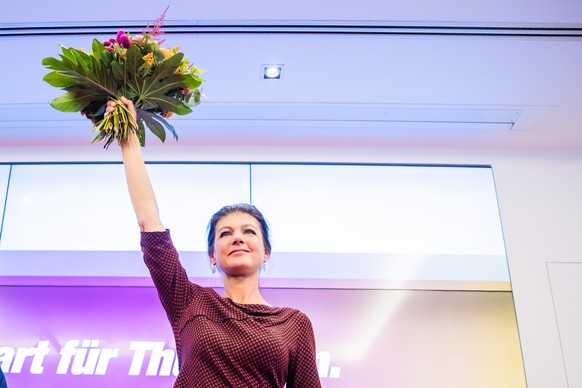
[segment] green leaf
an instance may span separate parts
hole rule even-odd
[[[178,140],[178,136],[175,130],[175,128],[162,117],[155,113],[140,109],[137,110],[139,122],[143,121],[145,125],[149,128],[151,132],[155,135],[163,142],[165,142],[166,136],[165,129],[171,132],[175,140]]]
[[[144,123],[154,135],[158,137],[162,142],[165,142],[166,135],[165,130],[163,125],[156,120],[157,115],[153,113],[139,109],[138,114],[139,120],[144,122]]]
[[[111,71],[113,76],[118,83],[123,83],[126,77],[126,72],[124,66],[122,65],[118,62],[112,62],[111,67]]]
[[[198,88],[204,81],[203,79],[194,74],[189,73],[184,75],[184,81],[186,85],[187,88],[192,89]]]
[[[92,74],[90,77],[94,80],[99,84],[104,86],[107,88],[112,90],[116,88],[117,84],[114,79],[112,79],[111,75],[111,71],[105,63],[101,60],[91,56]]]
[[[142,85],[137,85],[139,91],[138,94],[139,98],[138,103],[145,102],[155,96],[160,96],[173,89],[185,87],[184,78],[181,74],[173,74],[179,67],[183,57],[183,53],[178,53],[167,59],[159,64],[153,74],[145,78]],[[148,103],[153,104],[153,102]]]
[[[116,97],[117,87],[117,83],[111,74],[105,62],[101,59],[88,54],[79,50],[63,47],[60,61],[51,57],[43,58],[42,64],[53,71],[45,75],[44,80],[52,86],[59,87],[68,92],[64,96],[54,100],[51,104],[56,109],[63,111],[76,111],[84,109],[92,100],[105,100],[109,98]],[[85,106],[81,105],[85,102]]]
[[[158,115],[157,118],[165,127],[165,128],[171,132],[175,141],[179,140],[178,139],[178,136],[176,132],[174,127],[168,122],[165,119]]]
[[[137,133],[140,144],[143,147],[145,147],[146,136],[144,124],[142,119],[139,119],[139,109],[138,112],[138,119],[137,121],[138,125],[138,129]]]
[[[169,93],[178,89],[182,89],[186,87],[184,74],[173,74],[159,82],[156,89],[154,93],[158,94],[159,93],[164,94]]]
[[[57,59],[53,57],[45,57],[42,61],[42,65],[53,70],[63,70],[68,69],[67,67],[63,65],[62,61],[60,61]]]
[[[91,68],[91,59],[88,54],[84,52],[79,50],[71,49],[71,54],[76,61],[77,65],[77,69],[79,73],[85,75],[83,76],[88,76],[92,73]]]
[[[125,63],[113,62],[111,63],[112,74],[120,86],[119,94],[136,101],[137,102],[140,100],[141,90],[143,90],[143,80],[137,73],[137,69],[142,66],[145,62],[142,57],[141,52],[135,45],[133,45],[127,50]],[[136,103],[136,107],[140,107],[140,103]]]
[[[196,89],[193,94],[194,100],[194,104],[199,105],[201,101],[201,92],[197,89]]]
[[[54,87],[58,87],[62,88],[72,86],[76,84],[76,81],[70,77],[69,77],[58,72],[54,71],[47,74],[42,79],[49,84]]]
[[[147,110],[159,110],[165,112],[173,112],[179,115],[184,115],[192,112],[191,108],[175,98],[161,94],[159,95],[153,95],[147,100],[142,105],[142,109]]]
[[[53,99],[50,104],[53,108],[63,112],[75,112],[80,111],[86,107],[94,98],[90,95],[80,95],[80,96],[73,92],[69,91],[60,97]]]
[[[131,78],[135,77],[136,73],[135,72],[141,65],[145,63],[145,61],[139,48],[135,45],[131,45],[127,50],[125,66],[127,73]]]
[[[114,58],[113,53],[108,50],[106,50],[102,43],[94,38],[94,42],[96,42],[93,47],[98,47],[100,51],[100,54],[95,56],[97,57],[104,63],[107,68],[110,68]]]
[[[98,60],[100,60],[105,62],[104,53],[108,52],[102,42],[95,38],[94,38],[92,42],[92,53],[94,57]]]

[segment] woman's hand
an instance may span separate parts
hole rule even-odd
[[[137,113],[134,105],[132,100],[128,99],[125,97],[121,96],[119,99],[127,108],[135,120],[137,119]],[[113,100],[109,100],[106,107],[105,116],[111,114],[114,110],[117,103]]]
[[[116,105],[120,102],[124,104],[126,109],[132,117],[135,124],[137,120],[137,113],[133,101],[122,96],[117,100],[108,100],[104,116],[107,117],[115,111]],[[122,138],[119,143],[122,148],[126,146],[131,145],[138,149],[140,148],[139,141],[137,134],[137,127],[129,130],[125,138]]]

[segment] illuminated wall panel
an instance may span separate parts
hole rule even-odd
[[[160,213],[165,227],[171,229],[173,241],[181,251],[199,251],[206,252],[206,227],[211,215],[225,205],[242,202],[246,203],[250,202],[250,173],[248,164],[154,164],[150,164],[147,168],[157,196]]]
[[[508,267],[491,168],[463,167],[324,165],[252,165],[253,202],[268,215],[272,227],[274,244],[273,271],[275,277],[336,279],[335,285],[345,286],[393,288],[467,289],[510,290]]]
[[[2,238],[0,248],[4,250],[108,251],[139,250],[139,230],[127,190],[122,164],[80,164],[48,165],[15,165],[13,169]],[[225,203],[249,201],[249,165],[192,165],[150,165],[148,169],[158,197],[158,203],[165,226],[172,229],[176,244],[183,250],[204,250],[204,236],[206,223],[212,213]]]
[[[45,165],[15,165],[12,169],[11,181],[5,216],[4,229],[0,246],[4,250],[108,250],[139,249],[138,242],[129,238],[135,231],[135,220],[125,185],[122,165],[95,165],[81,164],[73,165],[47,164]]]

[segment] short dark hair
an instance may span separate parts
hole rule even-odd
[[[269,226],[263,214],[253,205],[245,203],[237,203],[239,204],[228,205],[223,207],[215,213],[214,213],[209,222],[207,230],[207,245],[208,255],[211,256],[214,252],[214,242],[217,223],[224,217],[230,214],[237,213],[245,213],[251,215],[259,222],[261,229],[263,240],[265,250],[267,254],[271,254],[271,246]]]

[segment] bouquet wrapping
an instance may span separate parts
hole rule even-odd
[[[188,62],[183,53],[179,52],[179,47],[167,48],[160,46],[164,41],[161,27],[165,12],[157,19],[153,28],[146,28],[141,34],[134,37],[120,29],[116,37],[103,42],[93,38],[91,52],[62,46],[62,52],[58,58],[47,57],[42,60],[42,64],[51,71],[42,78],[52,86],[64,89],[65,94],[51,101],[50,105],[57,110],[65,112],[80,112],[93,123],[93,131],[98,132],[92,141],[105,141],[105,149],[115,140],[122,143],[132,131],[136,131],[141,145],[145,145],[145,126],[164,143],[167,129],[177,141],[177,134],[174,128],[166,119],[174,114],[183,115],[193,112],[191,107],[200,104],[201,92],[199,88],[204,80],[199,76],[203,71]],[[121,95],[133,101],[137,114],[135,120],[124,104],[119,100]],[[108,100],[116,101],[115,111],[108,115],[104,115]]]

